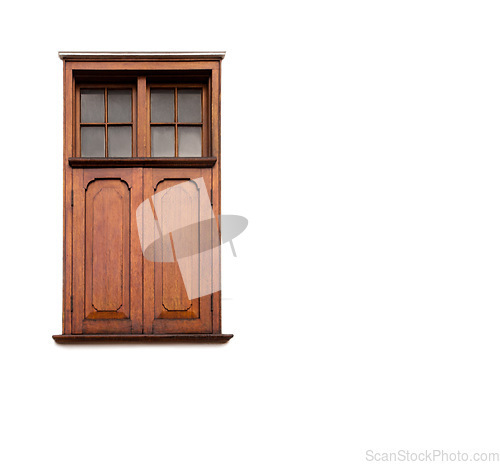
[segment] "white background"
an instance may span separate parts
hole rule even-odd
[[[2,271],[0,461],[6,464],[365,464],[365,450],[432,449],[499,451],[500,430],[500,181],[500,4],[486,1],[350,1],[338,2],[103,2],[10,2],[3,5],[1,25],[1,261]],[[222,139],[223,213],[247,216],[250,227],[235,241],[237,259],[226,245],[223,254],[223,330],[236,336],[224,346],[154,346],[68,347],[56,345],[50,335],[61,333],[62,253],[62,63],[56,55],[58,50],[174,51],[227,50],[222,73]]]

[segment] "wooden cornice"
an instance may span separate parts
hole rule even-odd
[[[58,53],[60,59],[66,61],[140,61],[144,60],[151,61],[158,61],[187,60],[192,61],[221,60],[225,57],[225,52],[141,52],[66,52],[62,51]]]

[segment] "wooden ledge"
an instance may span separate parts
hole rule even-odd
[[[225,51],[177,52],[173,51],[169,52],[89,52],[62,51],[57,54],[61,60],[74,61],[82,61],[90,60],[94,61],[113,60],[132,60],[136,61],[141,60],[221,60],[225,57]]]
[[[54,335],[52,336],[56,343],[63,344],[109,343],[197,343],[225,343],[234,336],[231,334],[170,334],[166,335],[144,334],[125,334],[121,335],[101,334],[96,334],[92,335]]]
[[[70,157],[68,160],[70,166],[74,168],[97,168],[120,167],[141,167],[184,168],[209,168],[215,165],[217,157],[197,157],[189,158],[185,157],[159,158],[146,157],[118,158],[92,158]]]

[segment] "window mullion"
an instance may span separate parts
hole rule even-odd
[[[174,92],[174,111],[175,131],[175,157],[178,157],[178,105],[178,98],[177,87],[175,87]]]
[[[107,92],[108,90],[106,86],[104,89],[104,97],[105,117],[105,157],[108,157],[108,124],[107,126],[108,118],[108,101]]]

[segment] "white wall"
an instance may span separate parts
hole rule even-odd
[[[11,2],[3,5],[1,96],[2,296],[0,462],[7,464],[231,464],[364,464],[366,451],[439,449],[469,451],[498,451],[500,407],[500,220],[500,5],[494,1],[195,2]],[[62,67],[57,50],[227,50],[222,77],[223,213],[245,215],[250,221],[247,231],[236,240],[236,260],[225,246],[223,258],[223,330],[236,336],[225,346],[156,346],[66,347],[55,345],[50,336],[61,332],[62,233]]]

